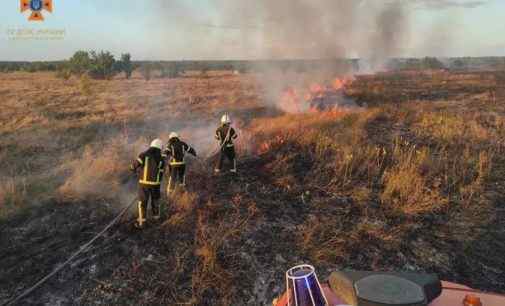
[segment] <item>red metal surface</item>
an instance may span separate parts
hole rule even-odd
[[[324,284],[321,284],[322,287],[324,291],[329,304],[332,305],[337,305],[346,304],[341,300],[329,289],[328,285]],[[277,302],[274,306],[287,306],[287,295],[286,292]]]
[[[443,289],[441,296],[432,302],[429,306],[463,306],[463,301],[467,295],[471,294],[479,298],[482,303],[482,306],[505,306],[505,295],[480,292],[465,286],[443,281],[442,283]],[[334,294],[329,288],[327,284],[322,284],[323,289],[330,305],[330,306],[341,305],[345,305],[345,303]],[[277,302],[274,306],[287,306],[287,297],[285,293]]]
[[[477,296],[480,300],[483,306],[505,306],[505,296],[503,295],[488,293],[483,293],[465,286],[452,283],[448,282],[442,282],[443,290],[441,296],[431,303],[430,306],[463,306],[463,301],[465,298],[465,296],[470,294]]]

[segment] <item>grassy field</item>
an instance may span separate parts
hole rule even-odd
[[[206,158],[215,148],[213,133],[222,112],[229,111],[240,134],[238,176],[212,176],[213,157],[190,161],[187,192],[181,192],[167,206],[164,220],[141,233],[132,229],[128,218],[65,271],[38,290],[25,303],[114,304],[266,305],[283,290],[283,273],[292,265],[307,262],[314,264],[323,278],[334,269],[347,267],[361,269],[422,271],[437,272],[442,278],[485,290],[505,293],[505,210],[503,206],[505,198],[505,97],[500,72],[476,73],[433,72],[384,74],[359,77],[345,92],[366,108],[329,113],[283,114],[272,107],[271,95],[258,80],[262,75],[215,73],[205,76],[194,75],[176,79],[154,79],[148,82],[137,76],[130,80],[93,81],[83,77],[64,81],[47,74],[0,73],[0,232],[0,268],[0,301],[32,284],[102,228],[120,207],[135,198],[135,183],[128,171],[128,164],[153,136],[166,139],[171,130],[176,130]]]

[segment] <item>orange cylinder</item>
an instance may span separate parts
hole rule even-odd
[[[483,306],[481,302],[480,298],[474,295],[466,295],[464,300],[463,301],[463,306]]]

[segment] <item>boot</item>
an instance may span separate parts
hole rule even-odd
[[[233,162],[233,167],[230,171],[230,172],[235,173],[237,172],[236,161],[236,159],[234,159]]]
[[[161,213],[160,204],[151,202],[152,207],[152,211],[153,219],[155,220],[159,220],[161,216]]]

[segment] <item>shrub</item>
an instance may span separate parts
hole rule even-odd
[[[69,60],[68,65],[70,70],[72,74],[80,75],[85,73],[89,71],[91,69],[91,65],[92,61],[90,56],[88,52],[84,51],[78,51],[74,53],[74,54]]]
[[[99,79],[111,79],[118,72],[117,69],[116,62],[113,55],[109,52],[102,51],[98,53],[94,51],[90,52],[91,60],[90,70],[89,73],[92,78]]]
[[[121,55],[121,59],[119,63],[120,70],[124,72],[127,79],[130,79],[134,68],[132,63],[131,60],[131,55],[128,53]]]

